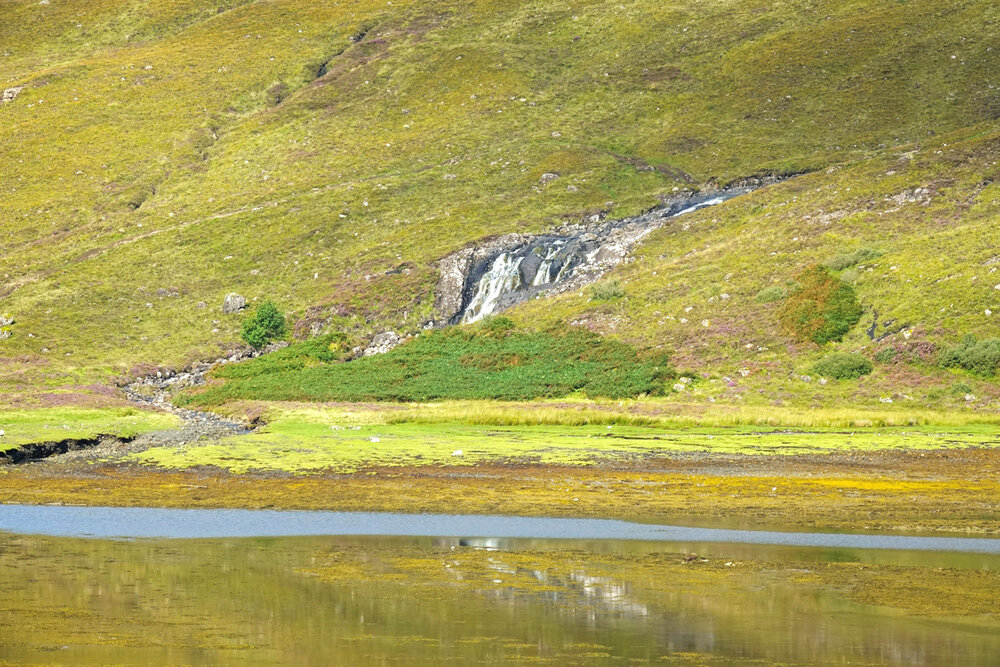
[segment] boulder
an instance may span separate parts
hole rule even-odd
[[[541,258],[534,252],[529,252],[521,261],[518,267],[523,285],[531,285],[535,277],[542,262]]]
[[[222,308],[222,312],[225,314],[231,314],[236,313],[242,310],[246,307],[246,299],[241,295],[234,293],[230,293],[226,295]]]
[[[362,353],[363,356],[370,356],[387,352],[399,345],[403,339],[396,333],[392,331],[388,331],[376,335]]]
[[[5,103],[12,102],[18,95],[22,90],[24,86],[15,87],[4,89],[0,98],[0,103]]]
[[[559,178],[559,174],[550,172],[546,172],[540,177],[539,182],[543,185],[547,184]]]

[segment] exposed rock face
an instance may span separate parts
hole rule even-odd
[[[9,88],[3,90],[2,96],[0,96],[0,103],[5,103],[12,102],[24,88],[24,86],[18,86]]]
[[[222,308],[222,312],[225,314],[231,314],[236,313],[242,310],[246,307],[246,299],[241,295],[234,293],[230,293],[225,296]]]
[[[368,346],[363,351],[361,356],[369,356],[386,353],[400,344],[404,340],[395,332],[389,331],[375,335]]]
[[[722,202],[778,180],[774,178],[757,178],[723,189],[709,190],[664,198],[664,205],[642,215],[613,221],[602,221],[600,216],[592,216],[586,224],[566,225],[549,234],[536,236],[512,234],[491,240],[476,248],[466,248],[441,260],[435,305],[440,319],[436,324],[472,322],[534,297],[543,292],[556,293],[577,289],[598,279],[611,268],[622,262],[638,242],[671,218]]]

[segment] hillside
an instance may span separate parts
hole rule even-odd
[[[748,1],[500,2],[129,2],[0,0],[0,89],[11,90],[0,107],[0,311],[16,320],[0,347],[0,386],[7,402],[30,404],[39,391],[93,394],[136,366],[178,366],[234,348],[242,315],[220,312],[226,293],[273,300],[291,316],[297,338],[339,331],[361,340],[386,329],[416,334],[435,314],[438,262],[455,251],[507,233],[537,233],[597,215],[612,219],[636,214],[683,190],[705,190],[762,175],[803,174],[665,224],[604,280],[619,282],[621,296],[599,301],[588,289],[522,304],[505,313],[524,329],[581,325],[639,348],[661,350],[697,379],[691,392],[717,400],[803,403],[913,401],[918,403],[987,406],[1000,396],[992,382],[937,367],[938,352],[967,334],[994,337],[1000,311],[995,240],[1000,103],[1000,52],[993,47],[1000,11],[982,2],[804,0],[780,4]],[[831,348],[804,341],[779,326],[782,297],[815,262],[855,290],[863,314],[838,347],[871,358],[889,346],[869,380],[826,385],[803,378]]]

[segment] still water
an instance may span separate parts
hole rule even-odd
[[[1000,622],[996,616],[998,555],[974,553],[599,539],[537,539],[486,537],[265,537],[210,539],[95,539],[0,532],[0,664],[293,664],[300,665],[491,664],[714,664],[996,665],[1000,656]],[[476,531],[453,529],[459,535],[488,534],[491,525]],[[3,507],[9,526],[11,506]]]
[[[927,550],[1000,554],[1000,539],[829,533],[758,531],[648,524],[605,519],[355,512],[91,507],[20,505],[0,505],[0,531],[58,536],[120,538],[205,538],[306,536],[310,535],[464,537],[633,540],[681,542],[706,542],[875,549]]]

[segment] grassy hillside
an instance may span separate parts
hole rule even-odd
[[[24,87],[0,112],[0,308],[17,318],[10,339],[0,341],[0,383],[6,395],[107,380],[139,363],[177,365],[233,346],[241,316],[220,313],[225,293],[272,299],[293,315],[298,335],[337,329],[360,335],[389,328],[413,333],[432,315],[437,259],[476,240],[511,231],[537,231],[596,212],[619,216],[645,209],[676,188],[697,187],[762,173],[811,173],[673,223],[658,233],[616,275],[627,295],[616,302],[590,303],[586,292],[518,307],[511,315],[525,327],[576,324],[670,353],[683,368],[704,368],[736,400],[723,378],[736,376],[767,400],[880,399],[922,385],[924,401],[951,400],[951,375],[931,365],[889,364],[876,369],[875,380],[832,392],[798,380],[824,352],[783,332],[775,316],[781,302],[757,303],[758,291],[792,282],[803,268],[869,247],[881,256],[832,272],[855,289],[866,313],[841,345],[873,355],[877,351],[864,332],[874,316],[906,328],[887,342],[943,344],[996,329],[985,309],[1000,311],[991,271],[1000,75],[1000,52],[993,47],[1000,11],[983,2],[802,0],[779,4],[742,0],[693,3],[669,0],[356,2],[129,2],[0,0],[0,88]],[[977,397],[991,396],[992,384],[963,377]],[[546,171],[561,177],[541,186]]]

